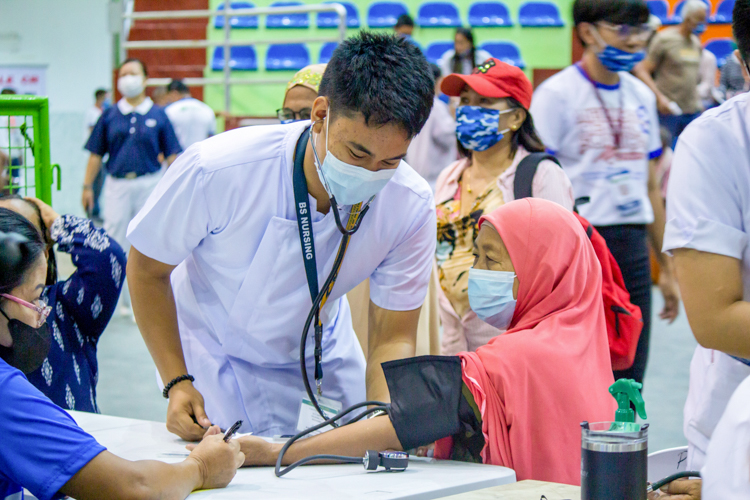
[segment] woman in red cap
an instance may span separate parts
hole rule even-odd
[[[580,485],[581,434],[580,422],[612,421],[617,405],[607,390],[613,382],[601,289],[602,280],[599,262],[583,228],[571,212],[550,201],[528,198],[507,204],[480,218],[474,250],[477,260],[468,273],[468,293],[472,305],[483,320],[491,324],[508,323],[508,331],[474,352],[463,352],[456,356],[426,356],[383,363],[391,400],[387,414],[348,425],[294,443],[283,457],[284,465],[314,454],[363,456],[366,450],[406,450],[437,441],[435,457],[504,466],[514,469],[518,480],[537,480]],[[256,437],[243,437],[238,439],[246,460],[245,465],[270,465],[276,462],[281,446]],[[216,426],[208,434],[220,432]]]
[[[440,313],[443,326],[442,353],[449,356],[464,351],[474,351],[504,331],[508,325],[492,326],[480,320],[470,307],[467,293],[468,271],[473,262],[472,247],[478,231],[479,217],[514,199],[514,181],[518,164],[531,153],[543,153],[545,148],[536,131],[529,110],[533,87],[521,69],[491,58],[475,69],[472,75],[451,74],[442,81],[441,89],[446,95],[460,97],[460,104],[456,111],[457,127],[456,132],[463,158],[446,168],[437,179],[435,198],[437,205],[437,265],[441,289],[439,293]],[[555,202],[572,212],[574,202],[571,184],[563,170],[551,160],[540,162],[532,183],[532,196]]]

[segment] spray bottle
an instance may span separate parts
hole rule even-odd
[[[640,392],[642,385],[630,379],[620,379],[608,389],[619,405],[613,422],[582,423],[581,500],[647,500],[647,478],[648,424],[635,424],[635,413],[631,408],[631,402],[641,418],[646,420],[645,404]]]

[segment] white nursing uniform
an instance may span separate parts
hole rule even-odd
[[[299,367],[299,341],[311,303],[297,224],[292,179],[294,149],[308,122],[287,125],[238,128],[193,145],[175,161],[129,228],[128,239],[142,253],[161,262],[178,266],[171,276],[186,364],[205,400],[207,414],[213,423],[226,428],[239,419],[245,421],[241,431],[264,436],[294,433],[304,390]],[[340,401],[344,407],[365,400],[365,360],[353,330],[345,293],[370,277],[370,299],[381,308],[408,311],[423,305],[436,245],[436,223],[432,193],[427,183],[403,161],[392,179],[376,197],[358,232],[352,238],[341,270],[324,313],[323,356],[323,396]],[[310,196],[319,284],[323,283],[331,270],[341,237],[330,210],[326,216],[315,211],[315,200]],[[309,376],[313,377],[313,334],[308,335],[307,362]]]
[[[667,221],[664,240],[664,251],[687,248],[731,257],[742,261],[742,276],[745,301],[750,301],[750,246],[747,241],[750,221],[750,94],[743,94],[728,101],[721,106],[708,111],[688,126],[681,136],[677,145],[670,175],[667,199]],[[750,373],[750,366],[723,353],[698,346],[691,363],[690,384],[684,417],[684,431],[689,443],[688,470],[697,470],[703,465],[705,454],[715,428],[736,388]]]

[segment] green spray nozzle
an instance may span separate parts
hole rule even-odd
[[[645,403],[641,394],[642,384],[630,379],[620,379],[610,386],[609,391],[616,400],[618,405],[618,409],[615,415],[615,422],[635,423],[635,413],[631,408],[630,403],[632,402],[636,409],[639,416],[643,419],[647,419],[645,408]]]

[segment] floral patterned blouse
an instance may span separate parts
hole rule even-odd
[[[470,309],[467,290],[468,284],[468,270],[473,266],[473,243],[478,234],[478,221],[484,213],[489,213],[504,204],[504,197],[496,182],[491,182],[481,194],[476,199],[468,216],[461,216],[461,180],[459,186],[453,198],[438,204],[436,208],[437,218],[437,241],[436,256],[439,281],[444,292],[458,316],[463,317]]]
[[[98,377],[98,368],[96,354],[98,340],[108,323],[116,307],[125,276],[126,256],[120,246],[102,229],[96,228],[90,220],[70,215],[58,217],[50,229],[51,238],[57,242],[59,251],[71,254],[73,263],[78,268],[69,279],[46,288],[42,295],[53,309],[47,320],[48,329],[53,338],[48,356],[39,369],[27,375],[28,380],[61,408],[99,413],[96,401],[96,385]]]

